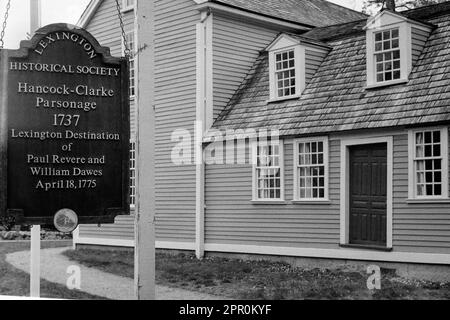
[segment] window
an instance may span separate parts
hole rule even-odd
[[[130,75],[129,81],[130,85],[130,97],[132,100],[135,96],[136,92],[136,68],[135,47],[136,49],[135,42],[135,35],[133,31],[131,32],[126,33],[126,37],[128,48],[129,49],[131,53],[130,62],[130,71],[129,69]],[[125,44],[123,44],[123,49],[125,55]]]
[[[275,57],[276,63],[275,67],[277,96],[278,98],[291,96],[296,95],[296,81],[295,58],[295,54],[294,50],[289,50],[283,52],[275,53]]]
[[[134,208],[136,203],[135,199],[136,193],[136,145],[135,141],[131,141],[130,144],[130,205],[133,209]]]
[[[432,130],[423,130],[410,132],[410,149],[411,151],[410,168],[410,197],[418,199],[448,198],[448,129],[436,129]]]
[[[267,142],[254,143],[254,151],[253,153],[255,157],[254,170],[254,200],[283,200],[284,196],[283,185],[283,159],[282,142]]]
[[[374,37],[375,43],[375,58],[376,82],[382,82],[401,79],[401,63],[400,59],[399,36],[399,28],[377,32],[376,32]]]
[[[294,200],[299,201],[307,201],[328,200],[328,142],[327,138],[319,138],[321,139],[305,140],[294,140],[294,184]]]
[[[280,35],[266,50],[268,51],[269,63],[270,100],[273,101],[288,99],[299,97],[305,88],[306,78],[305,66],[306,60],[306,47],[297,40],[285,35]]]
[[[123,0],[122,7],[122,11],[126,11],[134,9],[135,4],[135,0]]]

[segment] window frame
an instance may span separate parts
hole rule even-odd
[[[137,156],[136,144],[136,140],[134,137],[130,139],[130,173],[129,180],[130,187],[129,185],[130,195],[130,210],[134,210],[136,206],[136,188],[137,174],[136,176],[137,170],[137,159],[136,154]]]
[[[366,56],[367,88],[374,88],[409,82],[409,77],[412,67],[412,44],[411,27],[408,22],[403,22],[386,25],[378,28],[366,30],[366,50],[367,48]],[[398,29],[399,31],[400,68],[400,78],[381,82],[377,82],[376,62],[375,55],[376,55],[375,48],[375,34],[386,31],[392,30],[393,29]]]
[[[329,141],[328,137],[324,136],[325,137],[318,137],[304,138],[294,139],[293,144],[293,202],[300,203],[324,203],[329,202]],[[323,142],[323,153],[324,161],[323,159],[324,173],[324,198],[301,198],[299,192],[300,194],[298,167],[299,169],[299,143],[310,143],[313,142]]]
[[[127,5],[127,1],[129,0],[122,0],[122,7],[121,11],[122,13],[130,11],[135,9],[136,4],[136,0],[133,0],[133,4],[131,5]]]
[[[284,173],[284,145],[283,140],[277,140],[273,141],[261,141],[263,142],[255,141],[251,141],[252,155],[252,202],[256,203],[267,204],[265,203],[271,204],[284,203],[285,196]],[[260,143],[266,143],[269,145],[278,144],[279,148],[279,156],[280,178],[280,198],[272,198],[274,199],[266,198],[258,198],[258,185],[257,178],[258,180],[257,169],[257,148]]]
[[[449,193],[449,144],[448,140],[449,132],[449,127],[427,127],[425,128],[420,128],[408,131],[408,147],[409,151],[408,160],[408,200],[415,201],[429,201],[450,200]],[[439,196],[418,196],[416,186],[417,177],[416,162],[416,134],[420,132],[426,132],[428,131],[439,131],[441,136],[440,137],[442,160],[441,172],[442,188],[442,194]]]
[[[125,32],[125,37],[129,37],[130,35],[133,40],[133,42],[134,50],[131,50],[130,64],[133,63],[134,76],[133,87],[131,84],[131,75],[129,81],[130,89],[129,87],[130,96],[130,100],[134,100],[136,97],[136,93],[137,85],[136,87],[137,74],[138,70],[137,69],[137,57],[136,52],[137,38],[135,30],[134,29]],[[125,45],[124,40],[125,39],[121,38],[122,48],[122,52],[124,55],[125,51]],[[132,86],[134,90],[134,94],[131,94],[131,90]]]
[[[275,49],[269,51],[269,71],[270,93],[270,101],[279,101],[291,99],[300,97],[305,87],[305,47],[299,44]],[[291,51],[294,51],[295,84],[295,94],[292,95],[279,97],[278,94],[276,74],[276,54],[282,53],[284,52]]]

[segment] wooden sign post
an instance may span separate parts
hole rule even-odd
[[[30,267],[30,296],[34,298],[40,298],[40,260],[41,240],[40,236],[41,232],[41,225],[33,225],[31,228]],[[30,35],[34,35],[32,34],[41,27],[41,0],[30,0]]]
[[[135,228],[135,286],[136,298],[140,300],[150,300],[155,299],[155,230],[154,226],[155,208],[155,128],[154,87],[154,0],[137,0],[136,9],[137,16],[138,36],[140,47],[139,51],[138,109],[138,142],[137,155],[138,159],[137,196],[137,208]]]

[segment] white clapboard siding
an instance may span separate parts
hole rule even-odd
[[[305,76],[306,84],[308,84],[311,80],[323,61],[326,56],[327,56],[328,52],[327,50],[323,50],[319,49],[313,50],[306,48],[305,53]]]
[[[121,31],[116,8],[115,0],[104,0],[86,27],[87,31],[91,33],[99,42],[102,46],[109,47],[113,56],[123,56],[123,51]],[[131,216],[121,216],[117,217],[114,224],[104,225],[86,225],[80,226],[79,237],[84,238],[115,239],[134,240],[134,215]],[[129,11],[124,14],[124,24],[126,32],[134,30],[134,11]],[[133,136],[136,131],[136,115],[134,101],[130,102],[130,117],[131,135]]]
[[[232,19],[228,16],[223,16],[214,12],[213,23],[213,100],[214,106],[213,115],[215,119],[227,104],[240,85],[252,66],[259,54],[261,50],[265,49],[276,37],[283,30],[279,29],[272,29],[268,27],[257,24],[253,24],[248,21]]]
[[[284,147],[285,199],[289,201],[284,205],[260,205],[252,204],[252,165],[208,165],[206,171],[206,218],[205,243],[278,246],[282,247],[325,248],[336,248],[339,241],[339,197],[340,145],[338,140],[330,140],[330,203],[325,205],[301,205],[291,204],[289,200],[293,200],[293,145],[292,141],[285,141]]]
[[[206,243],[272,246],[276,247],[325,248],[331,249],[338,248],[340,224],[339,216],[340,210],[340,137],[331,137],[329,143],[329,204],[312,205],[292,203],[293,195],[293,146],[290,140],[284,142],[285,204],[267,205],[252,205],[252,165],[206,165],[206,215],[205,229]],[[448,205],[438,204],[408,204],[408,134],[401,130],[394,136],[393,173],[393,249],[399,252],[450,253],[450,210]]]
[[[394,190],[393,209],[393,246],[400,251],[439,253],[450,254],[450,205],[446,204],[409,204],[405,201],[408,197],[408,138],[407,134],[394,136],[394,166],[393,168],[394,178],[393,192]]]
[[[414,27],[413,26],[411,30],[412,46],[412,60],[413,66],[414,66],[418,59],[421,53],[424,48],[425,44],[428,39],[430,32]]]
[[[192,135],[193,143],[193,131],[196,115],[196,24],[200,19],[200,14],[195,8],[195,2],[191,0],[160,0],[155,2],[155,100],[156,120],[155,145],[156,175],[156,237],[158,241],[194,243],[195,239],[195,166],[191,165],[181,166],[176,165],[172,162],[171,153],[175,143],[171,139],[173,131],[179,129],[188,130]]]

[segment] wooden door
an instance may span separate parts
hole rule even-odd
[[[373,246],[386,246],[386,240],[387,226],[386,222],[387,210],[387,144],[384,143],[380,144],[375,144],[350,147],[350,231],[349,238],[350,244]]]

